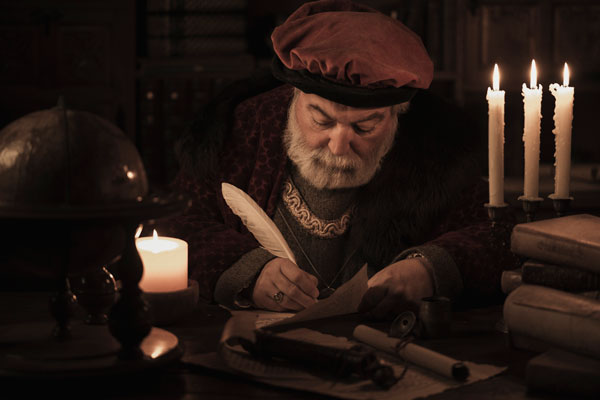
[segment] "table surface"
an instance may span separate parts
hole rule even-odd
[[[0,378],[0,385],[5,393],[14,393],[3,399],[12,398],[24,399],[29,395],[57,396],[64,398],[160,399],[323,399],[328,397],[311,393],[273,387],[224,373],[191,366],[178,360],[164,367],[116,376],[85,379],[48,379],[44,380]],[[495,377],[427,397],[431,399],[544,399],[553,397],[527,393],[524,377],[526,362],[536,354],[511,348],[505,335],[495,327],[502,316],[502,306],[454,312],[452,330],[449,337],[441,339],[419,340],[420,344],[458,359],[509,367],[506,371]],[[200,304],[192,313],[176,323],[162,328],[176,335],[185,354],[215,352],[225,322],[230,316],[229,311],[214,305]],[[1,292],[0,297],[0,327],[31,321],[52,323],[47,306],[49,294],[41,292]],[[353,329],[358,323],[366,323],[375,328],[387,330],[390,323],[363,321],[359,315],[348,315],[301,324],[303,326],[334,335],[350,337]],[[78,310],[74,317],[74,323],[84,316]],[[0,356],[3,350],[0,345]]]

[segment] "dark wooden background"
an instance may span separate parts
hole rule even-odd
[[[194,117],[198,110],[226,84],[267,66],[271,57],[270,32],[304,1],[253,0],[0,0],[0,128],[24,114],[55,105],[59,95],[64,95],[69,107],[94,112],[112,121],[124,130],[138,146],[153,186],[162,187],[168,183],[177,169],[172,148],[174,139]],[[465,107],[480,123],[484,136],[487,131],[487,105],[484,94],[491,83],[493,64],[497,61],[501,70],[501,86],[506,92],[506,175],[518,177],[523,171],[522,129],[523,120],[521,84],[528,81],[531,58],[536,58],[540,83],[544,86],[541,159],[544,164],[553,162],[553,99],[548,90],[549,83],[562,82],[562,65],[567,60],[572,72],[571,84],[575,87],[575,101],[572,156],[574,164],[583,165],[583,177],[598,184],[599,180],[594,173],[600,164],[600,134],[597,123],[600,92],[600,0],[364,0],[363,3],[395,16],[420,34],[435,63],[436,70],[432,90]]]

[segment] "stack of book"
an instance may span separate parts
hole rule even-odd
[[[527,386],[530,390],[564,394],[598,396],[600,392],[600,217],[586,214],[568,216],[519,224],[514,227],[511,237],[511,251],[526,260],[519,270],[505,272],[502,279],[503,290],[509,294],[504,305],[504,319],[512,345],[517,348],[530,350],[541,353],[529,361],[526,371]]]

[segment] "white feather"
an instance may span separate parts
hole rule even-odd
[[[222,187],[223,198],[235,214],[240,217],[243,223],[261,245],[275,256],[283,258],[287,258],[296,263],[294,256],[283,236],[275,224],[253,199],[242,190],[230,184],[223,182]]]

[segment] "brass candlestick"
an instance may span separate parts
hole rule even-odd
[[[508,208],[508,203],[503,203],[499,205],[493,205],[489,203],[485,203],[483,206],[487,208],[488,215],[492,223],[492,228],[499,222],[505,219]]]
[[[509,246],[509,241],[511,230],[507,223],[507,217],[509,208],[507,203],[503,203],[498,205],[493,205],[489,203],[485,203],[484,205],[487,209],[488,215],[491,221],[491,227],[490,231],[491,241],[494,247],[505,248]]]
[[[550,194],[552,195],[547,196],[552,200],[554,209],[557,217],[561,217],[567,214],[570,208],[570,202],[575,199],[572,197],[559,197],[555,194]]]
[[[517,197],[522,202],[523,208],[526,214],[526,218],[527,222],[531,222],[535,220],[535,215],[539,207],[543,201],[543,199],[539,197],[526,197],[524,195]]]

